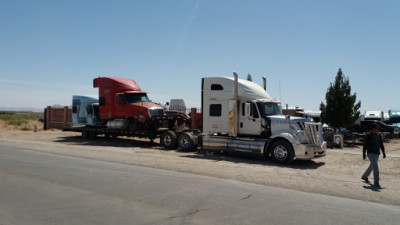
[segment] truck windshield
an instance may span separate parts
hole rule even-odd
[[[264,117],[274,115],[282,115],[282,111],[281,106],[279,103],[271,102],[258,102],[257,105],[259,109],[261,116]]]
[[[149,100],[146,93],[128,93],[124,95],[126,96],[125,97],[126,103],[132,103],[145,102],[149,102]]]

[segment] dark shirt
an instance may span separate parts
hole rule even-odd
[[[382,149],[382,153],[385,153],[385,151],[382,138],[380,134],[379,133],[375,134],[374,133],[370,133],[365,136],[363,147],[363,154],[365,154],[367,150],[367,154],[368,153],[380,154],[380,149]]]

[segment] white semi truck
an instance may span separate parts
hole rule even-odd
[[[209,151],[229,151],[258,152],[280,163],[289,164],[295,159],[309,159],[324,156],[326,152],[326,143],[323,139],[321,123],[313,122],[311,118],[292,117],[283,115],[280,102],[270,97],[265,89],[266,83],[264,78],[264,88],[250,81],[239,79],[234,72],[234,78],[224,77],[206,77],[202,79],[201,119],[202,129],[198,130],[189,129],[181,131],[171,129],[163,133],[160,138],[161,144],[168,149],[180,148],[184,150],[192,150],[198,148]]]

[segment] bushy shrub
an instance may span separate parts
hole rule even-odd
[[[28,114],[28,115],[9,114],[0,114],[0,120],[1,120],[5,121],[6,125],[9,125],[20,126],[27,123],[32,120],[37,120],[37,116]]]

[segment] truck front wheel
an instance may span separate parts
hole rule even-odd
[[[163,133],[160,138],[160,142],[162,146],[166,149],[176,149],[178,144],[178,139],[176,134],[175,133],[175,132],[169,130]]]
[[[272,157],[274,160],[275,161],[282,164],[289,164],[293,161],[294,157],[294,151],[292,145],[286,141],[282,140],[279,140],[272,143],[270,150]]]

